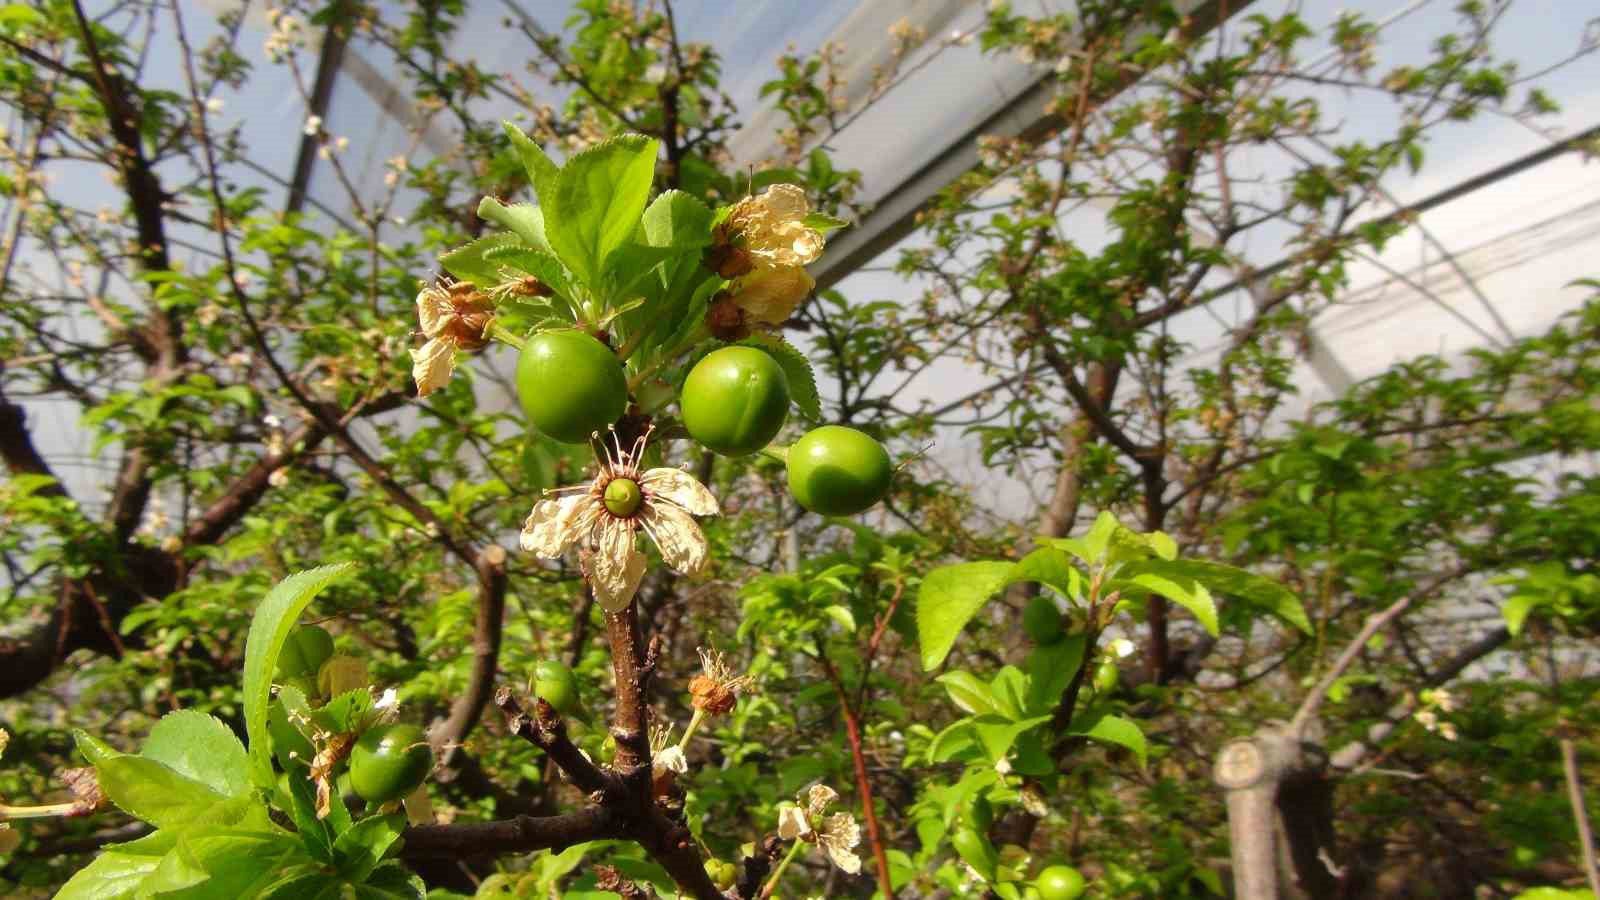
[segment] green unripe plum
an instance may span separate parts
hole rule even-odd
[[[1053,644],[1062,638],[1063,634],[1062,616],[1055,603],[1051,598],[1041,594],[1033,597],[1025,607],[1022,618],[1023,630],[1033,642],[1039,645]]]
[[[278,674],[285,680],[307,676],[315,676],[324,662],[335,653],[333,637],[322,627],[315,625],[301,625],[291,631],[279,654],[277,665]]]
[[[1109,692],[1117,686],[1119,679],[1119,670],[1115,663],[1109,658],[1103,658],[1097,666],[1094,675],[1093,685],[1096,691],[1102,693]]]
[[[403,798],[421,785],[434,766],[434,755],[420,727],[408,724],[372,727],[360,736],[351,753],[349,770],[351,786],[356,793],[370,803],[382,804]]]
[[[565,443],[584,443],[593,432],[603,431],[623,414],[627,405],[628,389],[621,363],[610,349],[589,334],[575,329],[538,333],[526,341],[520,355],[515,378],[521,406],[530,423],[547,436]]]
[[[845,426],[829,425],[817,428],[802,436],[789,450],[787,460],[788,485],[792,495],[803,508],[823,515],[844,516],[862,512],[882,500],[889,488],[893,469],[888,453],[880,443],[865,433]]]
[[[734,863],[715,859],[708,859],[704,865],[705,871],[717,888],[725,891],[733,887],[737,878],[737,868]]]
[[[998,853],[986,837],[971,826],[961,826],[951,836],[951,844],[962,860],[987,881],[994,881],[998,863]]]
[[[785,372],[769,354],[754,347],[732,346],[713,351],[693,367],[684,384],[680,402],[683,423],[691,438],[718,454],[734,457],[752,454],[767,446],[784,426],[791,396]]]
[[[1052,865],[1041,871],[1034,881],[1034,886],[1038,890],[1041,900],[1077,900],[1084,892],[1086,888],[1085,878],[1074,868],[1064,865]]]
[[[545,659],[538,662],[535,667],[535,695],[543,699],[561,715],[570,715],[577,709],[579,697],[577,682],[574,674],[569,667],[556,660]]]

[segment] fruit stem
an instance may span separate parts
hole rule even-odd
[[[62,817],[70,815],[80,808],[79,804],[75,802],[62,803],[33,806],[11,806],[0,803],[0,821],[56,817]]]
[[[696,708],[692,717],[678,745],[679,749],[684,751],[689,741],[703,720],[705,716],[704,710]]]
[[[759,895],[762,898],[767,898],[772,896],[784,872],[805,845],[804,841],[796,838],[790,850],[774,870]]]
[[[520,350],[524,347],[524,339],[510,330],[502,327],[497,320],[491,324],[490,335],[491,339],[498,340]]]
[[[759,454],[778,462],[787,465],[790,449],[789,445],[773,444],[759,451]]]

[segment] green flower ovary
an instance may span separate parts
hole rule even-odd
[[[609,512],[618,517],[625,518],[633,516],[639,509],[644,500],[639,485],[634,480],[626,478],[615,478],[606,485],[603,496],[603,504]]]

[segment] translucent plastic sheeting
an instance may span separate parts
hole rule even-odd
[[[1432,352],[1459,359],[1466,351],[1543,331],[1586,296],[1569,282],[1593,274],[1600,249],[1600,182],[1580,156],[1565,154],[1461,194],[1421,215],[1418,224],[1377,254],[1349,266],[1350,285],[1338,304],[1315,318],[1310,353],[1293,377],[1302,394],[1285,412],[1295,415],[1401,360]],[[1384,186],[1387,197],[1370,208],[1372,218],[1431,197],[1600,123],[1600,57],[1590,54],[1544,77],[1539,83],[1563,108],[1559,115],[1529,120],[1492,112],[1433,131],[1420,175],[1392,177]],[[1597,11],[1577,5],[1521,4],[1500,22],[1492,41],[1494,52],[1520,60],[1525,75],[1571,55],[1595,39]],[[1400,5],[1366,1],[1347,5],[1382,25],[1376,71],[1428,59],[1433,38],[1456,23],[1454,4],[1438,1]],[[1230,331],[1248,318],[1253,306],[1245,290],[1225,290],[1238,273],[1219,270],[1202,288],[1221,291],[1209,305],[1171,319],[1171,333],[1191,348],[1184,365],[1211,365]],[[1392,133],[1397,122],[1396,104],[1378,92],[1306,82],[1293,90],[1320,102],[1323,122],[1338,126],[1336,141],[1378,140]],[[1302,159],[1327,161],[1327,148],[1308,143],[1231,155],[1229,163],[1234,189],[1269,204],[1282,197],[1282,177]],[[989,381],[976,366],[946,359],[915,378],[900,399],[901,407],[941,408]],[[901,249],[921,242],[915,233],[837,286],[854,301],[917,297],[927,285],[887,273]],[[1062,217],[1062,230],[1091,253],[1106,242],[1106,204],[1082,204]],[[959,476],[982,472],[975,441],[959,428],[944,428],[933,456]],[[1253,230],[1247,242],[1228,245],[1257,271],[1289,254],[1287,228]],[[1049,484],[997,483],[989,472],[995,511],[1029,507]],[[1300,14],[1323,35],[1339,10],[1311,3]],[[1310,47],[1301,54],[1315,72],[1327,72],[1327,51]],[[1282,14],[1285,3],[1255,3],[1248,13]],[[1004,200],[1010,185],[999,184],[988,199]],[[1216,192],[1215,176],[1198,189]],[[1224,26],[1225,35],[1244,26],[1235,21]],[[1130,97],[1152,89],[1138,84]]]

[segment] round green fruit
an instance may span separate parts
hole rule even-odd
[[[711,352],[691,370],[684,384],[680,404],[684,426],[693,439],[716,453],[727,456],[743,456],[757,452],[769,444],[784,426],[790,400],[789,386],[784,371],[768,353],[754,347],[732,346]]]
[[[551,705],[559,714],[568,715],[576,710],[578,703],[578,688],[575,676],[569,667],[558,661],[546,659],[538,662],[535,667],[535,694]]]
[[[1022,622],[1024,631],[1033,642],[1040,645],[1052,644],[1061,639],[1063,632],[1062,616],[1055,603],[1051,598],[1041,594],[1033,597],[1028,603],[1023,611]]]
[[[382,804],[403,798],[422,784],[434,765],[434,755],[421,729],[415,725],[397,724],[371,728],[361,735],[350,755],[350,774],[351,786],[357,794],[370,803]]]
[[[714,859],[708,859],[704,865],[706,873],[720,890],[727,890],[733,887],[737,878],[738,871],[735,863]]]
[[[971,826],[964,826],[958,828],[951,836],[952,845],[962,860],[987,881],[994,881],[998,863],[998,853],[986,837]]]
[[[597,431],[603,431],[623,414],[627,404],[628,390],[621,363],[607,347],[589,334],[574,329],[539,333],[526,340],[516,370],[516,385],[522,408],[528,419],[539,431],[558,441],[569,443],[584,443]]]
[[[1109,658],[1102,658],[1095,671],[1093,681],[1094,687],[1097,692],[1104,693],[1112,690],[1116,687],[1119,680],[1119,670],[1115,663]]]
[[[888,453],[880,443],[863,432],[843,426],[829,425],[812,430],[799,439],[788,451],[787,462],[788,485],[793,496],[806,509],[823,515],[844,516],[859,513],[878,503],[887,494],[893,470]]]
[[[1062,865],[1054,865],[1046,868],[1036,877],[1034,884],[1042,900],[1076,900],[1085,892],[1086,882],[1082,875],[1073,867]]]
[[[315,625],[301,625],[291,631],[278,657],[277,670],[279,675],[285,679],[316,675],[322,665],[334,653],[334,642],[332,636],[322,627]]]

